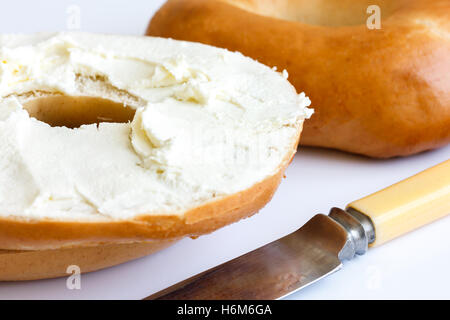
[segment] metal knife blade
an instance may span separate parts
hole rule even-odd
[[[259,300],[280,299],[305,287],[340,269],[342,265],[341,259],[351,250],[352,257],[355,253],[351,235],[341,221],[337,223],[336,219],[320,214],[313,217],[310,221],[297,231],[287,236],[258,249],[216,267],[150,296],[146,300],[160,299],[165,300],[230,300],[234,299]],[[347,212],[334,208],[336,216],[345,217],[340,220],[353,219]]]

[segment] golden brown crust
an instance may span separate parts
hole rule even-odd
[[[116,265],[154,253],[171,245],[175,241],[169,240],[159,240],[153,242],[134,244],[106,245],[102,246],[52,250],[36,251],[16,251],[0,250],[0,281],[16,281],[33,280],[63,277],[68,277],[67,268],[74,265],[80,268],[81,273],[86,273],[102,269]]]
[[[0,218],[0,248],[10,250],[42,250],[94,246],[105,244],[133,243],[144,242],[149,240],[176,239],[187,236],[196,237],[213,231],[224,226],[250,216],[256,213],[269,202],[281,181],[285,170],[295,154],[301,131],[300,127],[298,135],[293,141],[291,150],[276,174],[268,178],[246,190],[202,205],[187,212],[183,216],[167,215],[143,215],[133,220],[112,222],[54,221],[49,220],[27,221],[10,218]]]
[[[450,144],[450,38],[450,0],[422,0],[398,1],[399,5],[382,22],[382,30],[370,30],[364,25],[333,27],[311,25],[259,15],[239,8],[228,2],[242,2],[254,9],[262,0],[169,0],[153,18],[147,30],[148,35],[200,42],[241,52],[265,64],[289,70],[290,80],[299,91],[304,91],[312,100],[316,113],[305,126],[302,141],[304,145],[327,147],[379,158],[404,156]],[[278,2],[293,2],[288,0]]]

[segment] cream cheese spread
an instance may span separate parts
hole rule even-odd
[[[204,45],[157,38],[98,35],[77,33],[27,35],[0,35],[0,180],[0,216],[28,219],[89,220],[129,219],[139,215],[182,215],[185,211],[207,202],[244,190],[276,173],[289,154],[304,119],[311,115],[309,99],[303,94],[298,95],[286,78],[288,73],[279,73],[240,54]],[[31,117],[24,107],[24,101],[34,97],[54,95],[99,97],[121,103],[136,110],[134,118],[130,123],[105,123],[84,125],[79,128],[55,127]]]

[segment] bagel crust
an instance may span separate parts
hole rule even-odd
[[[327,147],[378,158],[405,156],[447,145],[450,140],[450,0],[402,0],[382,1],[348,0],[344,1],[330,0],[326,1],[286,0],[275,1],[263,0],[169,0],[152,19],[147,30],[148,35],[200,42],[240,52],[269,66],[287,70],[294,86],[307,92],[314,104],[315,115],[305,126],[301,144],[311,146]],[[369,16],[365,11],[369,5],[378,5],[381,9],[381,29],[369,30],[365,24]]]
[[[258,212],[272,197],[297,149],[304,121],[311,113],[309,99],[303,94],[298,94],[284,75],[237,53],[204,45],[159,38],[113,36],[78,33],[29,35],[0,35],[0,200],[0,250],[54,250],[143,243],[171,242],[187,236],[198,237]],[[143,246],[131,258],[153,248]],[[100,269],[103,264],[89,265],[88,270]],[[81,251],[70,251],[67,255],[77,256]],[[124,257],[120,257],[103,266],[112,265]]]
[[[67,277],[71,274],[68,266],[77,266],[82,274],[95,271],[113,266],[149,255],[161,250],[173,244],[174,240],[159,240],[149,242],[130,244],[115,244],[87,247],[80,247],[67,249],[27,251],[0,250],[0,281],[22,281],[37,280],[61,277]]]

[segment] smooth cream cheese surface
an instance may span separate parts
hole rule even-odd
[[[309,99],[303,94],[298,95],[283,75],[239,54],[203,45],[158,38],[112,36],[75,33],[0,36],[0,168],[0,216],[33,219],[87,220],[128,219],[141,214],[179,214],[204,203],[244,190],[276,173],[289,154],[303,120],[311,114]],[[71,96],[93,96],[120,102],[137,110],[131,123],[105,123],[82,126],[78,128],[53,127],[30,116],[23,106],[25,98],[55,94]]]

